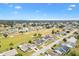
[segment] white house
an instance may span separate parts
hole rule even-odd
[[[72,37],[68,39],[67,38],[67,42],[62,44],[63,45],[64,45],[70,48],[74,48],[76,44],[77,39],[73,37]]]
[[[29,46],[25,43],[21,45],[19,45],[19,47],[20,49],[25,52],[29,49]]]
[[[72,38],[67,39],[67,42],[70,42],[75,44],[77,40],[75,37],[70,37]]]

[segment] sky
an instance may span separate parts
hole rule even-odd
[[[0,20],[79,20],[79,3],[0,3]]]

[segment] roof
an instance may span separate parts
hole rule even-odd
[[[0,56],[15,56],[17,53],[16,49],[12,49],[12,50],[7,51],[0,54]]]
[[[64,51],[67,52],[69,49],[67,46],[61,46]]]
[[[71,48],[75,47],[76,44],[71,42],[68,42],[60,44],[63,46],[67,46],[67,47]]]
[[[20,45],[19,46],[20,49],[25,52],[26,51],[30,48],[29,47],[25,42],[24,44]]]
[[[56,52],[60,54],[66,53],[69,49],[68,47],[63,45],[64,46],[61,46],[55,49]]]
[[[68,39],[67,42],[76,43],[77,39],[74,37],[72,37]]]
[[[52,36],[48,35],[44,36],[44,39],[52,39]]]
[[[45,41],[41,39],[39,39],[35,41],[35,44],[39,45],[43,43]]]

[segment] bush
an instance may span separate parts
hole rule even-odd
[[[36,32],[33,36],[37,36]]]
[[[23,54],[19,53],[14,56],[23,56],[21,55]]]
[[[12,47],[10,47],[10,50],[15,49]]]
[[[29,42],[28,40],[28,43],[32,43],[31,39]]]
[[[1,44],[0,47],[1,49]]]
[[[10,42],[9,46],[13,46],[15,44],[11,43]]]

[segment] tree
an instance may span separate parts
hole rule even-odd
[[[57,45],[56,44],[52,47],[56,47]]]
[[[38,34],[38,37],[41,37],[42,35],[43,34]]]
[[[13,46],[15,44],[11,43],[10,42],[9,46]]]
[[[1,44],[0,47],[1,49]]]
[[[23,31],[19,31],[19,33],[23,33]]]
[[[15,49],[12,47],[10,47],[10,50]]]
[[[54,50],[54,47],[50,48]]]
[[[53,35],[55,33],[53,29],[52,32]]]
[[[26,27],[25,23],[23,26],[24,27]]]
[[[28,43],[32,43],[31,39],[29,42],[28,40]]]
[[[63,41],[66,42],[68,41],[64,38]]]
[[[36,32],[33,36],[37,36]]]
[[[70,33],[70,31],[66,31],[66,33]]]
[[[5,33],[2,35],[6,38],[8,35],[9,34]]]

